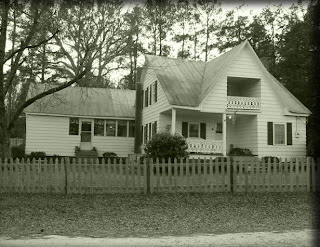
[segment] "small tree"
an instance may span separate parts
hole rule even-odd
[[[171,159],[178,158],[185,158],[188,156],[186,139],[182,136],[178,134],[172,134],[164,132],[159,132],[161,133],[156,133],[152,138],[146,145],[144,149],[144,150],[148,157],[155,159],[156,158],[162,159],[163,157],[167,162],[170,157]]]

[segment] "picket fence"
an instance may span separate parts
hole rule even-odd
[[[311,191],[315,192],[320,190],[320,184],[318,180],[320,169],[320,160],[311,158],[294,158],[282,160],[267,160],[255,158],[233,157],[220,157],[213,159],[191,159],[170,161],[166,163],[162,160],[153,160],[149,159],[139,160],[132,160],[124,159],[120,160],[88,159],[72,159],[66,158],[59,160],[46,159],[42,160],[18,160],[6,159],[0,160],[0,192],[49,193],[83,194],[104,193],[145,193],[168,192],[284,192]]]

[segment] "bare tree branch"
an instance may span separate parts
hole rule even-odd
[[[57,32],[54,32],[52,36],[51,36],[47,39],[43,40],[40,42],[36,44],[32,45],[25,45],[25,46],[20,48],[17,50],[12,52],[5,60],[6,61],[10,60],[14,55],[25,50],[26,49],[35,48],[41,45],[46,43],[52,39],[53,39],[55,35],[60,31],[58,30],[55,31]]]
[[[9,124],[8,129],[11,129],[14,125],[14,123],[18,118],[25,108],[33,103],[38,100],[48,95],[55,93],[64,89],[70,86],[79,80],[89,71],[89,67],[86,68],[86,69],[79,74],[73,79],[57,87],[53,88],[52,88],[33,97],[24,102],[16,111]]]

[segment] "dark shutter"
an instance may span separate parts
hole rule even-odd
[[[206,123],[200,123],[200,138],[206,139]]]
[[[142,92],[141,99],[142,97],[141,102],[141,107],[143,110],[144,104],[144,90],[142,90]]]
[[[157,132],[157,121],[155,121],[154,124],[153,134],[156,134]]]
[[[148,135],[148,139],[149,141],[152,137],[152,131],[151,126],[152,126],[150,122],[149,125],[148,132],[149,130]]]
[[[269,145],[273,145],[273,122],[269,122],[267,123],[267,127],[268,139],[267,137],[268,141],[267,140],[268,144]]]
[[[186,138],[188,138],[188,122],[182,122],[182,135]]]
[[[155,97],[154,101],[156,104],[157,100],[157,81],[155,81],[155,91],[154,96],[155,94],[154,98]]]
[[[292,123],[287,123],[287,145],[292,145]]]
[[[150,96],[149,101],[149,105],[152,105],[152,86],[151,84],[149,91],[150,89]]]
[[[145,107],[148,107],[148,95],[149,91],[148,87],[145,91]]]

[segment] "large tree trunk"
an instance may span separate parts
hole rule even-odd
[[[1,23],[0,46],[0,157],[6,157],[10,156],[10,137],[8,137],[7,132],[7,127],[8,125],[6,108],[5,103],[5,90],[4,71],[4,67],[5,59],[4,61],[5,54],[6,40],[8,20],[9,8],[9,1],[5,0],[3,4],[1,19]]]

